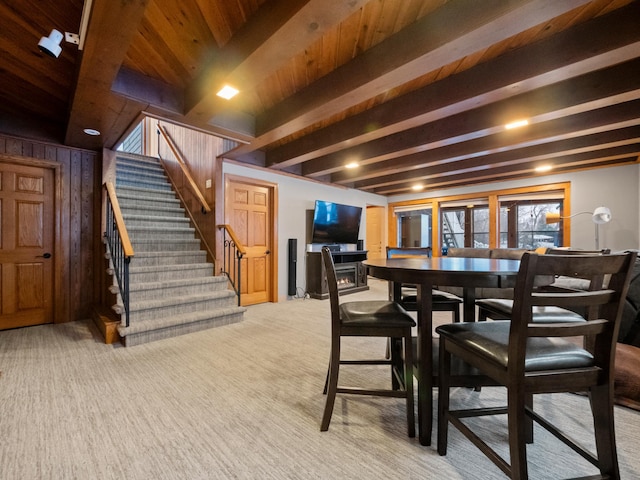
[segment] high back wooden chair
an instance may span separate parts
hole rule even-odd
[[[405,398],[408,436],[415,437],[415,427],[413,381],[412,327],[417,324],[400,304],[389,300],[356,301],[340,303],[336,272],[331,252],[328,247],[322,247],[322,256],[326,271],[331,311],[331,350],[328,371],[324,391],[327,397],[320,431],[327,431],[331,420],[336,394],[355,394]],[[341,358],[341,339],[348,336],[401,338],[404,345],[404,363],[401,355],[393,351],[389,358],[368,360],[350,360]],[[392,385],[388,390],[338,386],[340,365],[390,365],[393,380]]]
[[[527,415],[597,467],[605,478],[619,479],[614,429],[613,392],[614,356],[623,304],[636,254],[596,255],[540,255],[528,253],[523,256],[516,283],[511,321],[496,321],[450,324],[438,327],[439,341],[438,452],[444,456],[447,451],[447,435],[449,422],[458,429],[512,479],[528,479],[526,443],[533,441],[532,429],[524,419]],[[582,391],[589,393],[594,424],[597,456],[568,437],[552,424],[533,411],[533,394]],[[493,381],[507,388],[507,407],[452,410],[450,406],[450,376],[452,357],[466,362]],[[504,413],[508,415],[509,463],[477,436],[462,419],[469,417]],[[568,290],[551,292],[535,288],[537,276],[564,275],[581,278],[593,278],[610,274],[607,286],[587,291]],[[533,323],[533,308],[548,306],[567,308],[579,307],[591,312],[583,322],[550,323]],[[568,337],[588,337],[589,350]]]
[[[513,299],[508,299],[486,298],[475,301],[478,308],[478,321],[484,321],[489,318],[496,320],[507,320],[511,318],[513,306]],[[583,320],[583,313],[579,310],[575,312],[569,309],[557,307],[536,307],[533,313],[535,322],[541,323],[564,322],[579,322]],[[611,253],[609,249],[595,250],[577,250],[549,248],[543,253],[547,255],[602,255]],[[581,279],[589,283],[589,288],[596,289],[600,288],[604,279],[603,277]],[[553,289],[555,288],[552,283],[548,288]]]

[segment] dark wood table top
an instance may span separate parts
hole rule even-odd
[[[441,285],[468,287],[504,287],[513,286],[521,262],[516,260],[458,257],[444,257],[420,258],[412,258],[368,259],[362,263],[369,268],[370,275],[378,278],[407,283],[431,283]]]

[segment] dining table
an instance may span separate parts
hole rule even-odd
[[[418,414],[419,440],[422,445],[430,445],[433,420],[433,386],[437,379],[437,370],[434,365],[433,356],[433,328],[432,291],[433,287],[450,286],[463,287],[463,321],[475,321],[476,314],[475,301],[477,288],[509,288],[514,286],[520,264],[519,260],[443,256],[439,257],[366,259],[363,263],[370,276],[391,282],[394,300],[399,301],[400,289],[401,284],[412,284],[417,286],[417,342],[418,356],[416,374],[418,385]]]

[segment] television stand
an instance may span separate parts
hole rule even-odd
[[[367,272],[362,262],[367,259],[367,250],[360,251],[337,251],[331,252],[335,266],[338,283],[339,294],[341,295],[368,290],[367,279]],[[307,252],[307,263],[306,276],[307,292],[311,298],[321,299],[325,299],[329,297],[328,287],[326,279],[326,271],[322,259],[321,252]]]

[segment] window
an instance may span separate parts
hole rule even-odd
[[[398,226],[397,230],[398,236],[397,241],[397,245],[403,247],[431,247],[432,225],[432,211],[431,207],[417,206],[412,209],[406,209],[396,210]]]
[[[458,205],[451,203],[444,203],[441,208],[441,239],[443,247],[464,247],[489,248],[489,226],[490,226],[488,205],[486,200],[474,200],[472,201],[466,201],[464,205]]]
[[[430,198],[390,204],[396,220],[389,223],[389,241],[403,247],[432,247],[436,256],[443,248],[456,247],[493,248],[521,248],[534,249],[539,247],[562,246],[570,241],[570,230],[567,222],[546,224],[546,213],[565,215],[569,205],[571,183],[558,183],[436,198]]]
[[[562,208],[563,200],[541,199],[539,200],[513,200],[500,202],[500,247],[506,248],[508,247],[534,249],[540,247],[550,247],[562,245],[560,223],[546,224],[546,212],[556,213]]]

